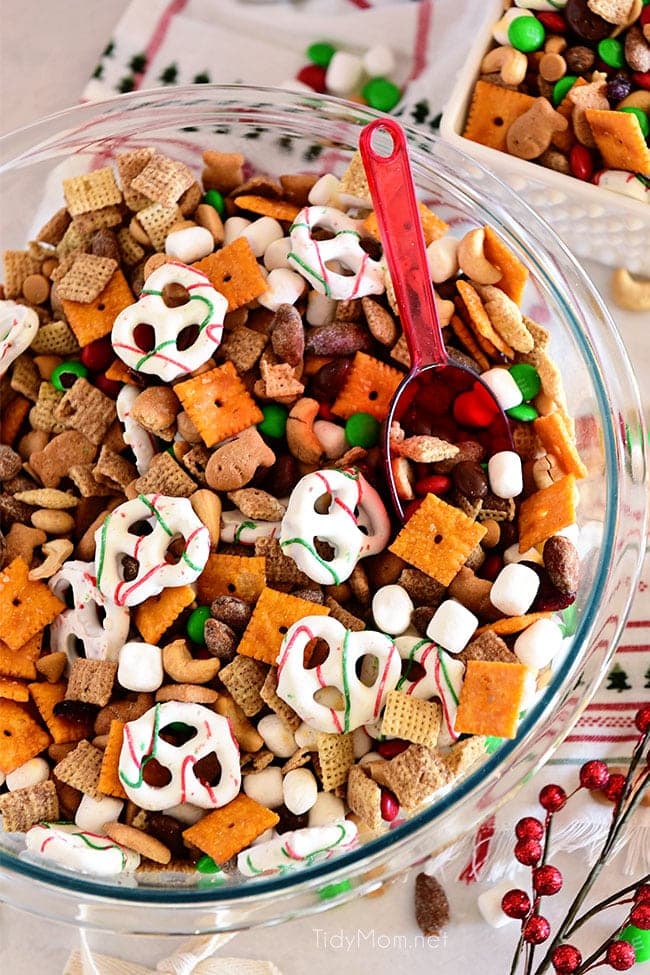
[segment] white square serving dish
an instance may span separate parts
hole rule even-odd
[[[467,114],[483,57],[493,45],[492,27],[501,17],[503,10],[502,0],[486,0],[484,7],[485,16],[478,28],[476,37],[464,61],[442,116],[440,130],[442,137],[468,155],[484,164],[505,181],[545,219],[576,255],[646,276],[650,275],[650,205],[482,145],[463,137]]]

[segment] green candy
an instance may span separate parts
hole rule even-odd
[[[274,439],[279,439],[283,437],[286,427],[288,414],[288,410],[284,405],[273,403],[263,405],[262,410],[264,418],[256,427],[261,433]]]
[[[210,617],[210,608],[207,606],[200,606],[193,611],[187,621],[186,628],[186,632],[189,639],[194,643],[201,645],[205,644],[204,631],[206,622]]]
[[[209,874],[220,873],[221,869],[210,856],[206,854],[200,858],[196,864],[197,871],[204,874]]]
[[[223,196],[218,190],[210,189],[204,194],[203,201],[214,208],[218,212],[219,216],[223,218],[225,214],[225,202]]]
[[[331,43],[325,42],[315,42],[308,47],[306,53],[308,60],[315,64],[324,68],[327,68],[337,49]]]
[[[352,447],[356,446],[366,448],[366,449],[376,445],[379,441],[380,423],[376,418],[367,413],[355,413],[347,421],[345,427],[345,436],[348,443]]]
[[[620,933],[619,939],[627,941],[632,944],[635,951],[635,957],[636,963],[641,963],[650,960],[650,930],[640,929],[633,925],[628,925]]]
[[[621,41],[616,38],[605,38],[598,43],[597,51],[600,57],[608,66],[618,69],[625,67],[624,49]]]
[[[332,899],[352,888],[352,882],[349,880],[342,880],[342,881],[329,884],[323,887],[318,890],[318,896],[320,900],[325,900]]]
[[[546,32],[542,23],[533,16],[519,16],[510,23],[508,30],[508,39],[511,46],[517,50],[526,53],[538,50],[542,47],[546,36]]]
[[[509,372],[520,390],[524,401],[530,401],[538,395],[541,389],[541,381],[538,373],[533,365],[526,363],[518,363],[509,367]]]
[[[369,106],[379,111],[390,112],[398,103],[401,97],[401,92],[398,86],[389,80],[381,77],[377,77],[370,80],[365,84],[362,90],[362,95]]]
[[[62,363],[54,368],[51,375],[50,380],[53,386],[59,391],[66,392],[73,384],[77,378],[85,378],[88,374],[88,370],[81,362],[75,361],[71,361]],[[65,383],[62,378],[67,375],[76,377],[72,382]]]
[[[523,403],[505,411],[508,417],[523,422],[531,422],[539,416],[538,412],[532,404]]]
[[[650,134],[650,123],[648,113],[638,107],[630,106],[618,109],[618,111],[624,112],[635,115],[637,117],[644,139],[647,139]]]
[[[552,96],[553,105],[557,107],[562,101],[578,79],[576,75],[565,75],[554,84]]]

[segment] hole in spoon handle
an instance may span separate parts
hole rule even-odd
[[[413,366],[417,367],[432,364],[444,365],[447,359],[436,309],[432,283],[429,274],[424,240],[408,155],[408,147],[403,129],[394,119],[377,119],[362,130],[359,144],[388,265]]]

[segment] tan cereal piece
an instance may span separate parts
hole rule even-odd
[[[32,352],[37,354],[73,355],[79,351],[79,344],[74,334],[65,321],[54,321],[45,324],[40,327],[30,346]]]
[[[468,281],[458,280],[456,286],[463,303],[468,319],[467,323],[474,332],[480,345],[483,338],[507,358],[512,359],[514,355],[513,349],[494,329],[482,301],[476,289]]]
[[[2,827],[4,832],[26,832],[34,825],[41,821],[55,821],[59,819],[59,804],[55,784],[51,779],[33,785],[9,792],[0,797],[0,812],[2,816]]]
[[[354,763],[354,752],[351,734],[330,734],[320,732],[317,739],[317,750],[320,769],[320,776],[323,790],[328,792],[343,784],[347,781],[348,774]]]
[[[217,863],[223,863],[250,845],[255,838],[279,822],[279,815],[254,801],[241,792],[234,800],[207,815],[182,833],[187,844],[194,846],[210,856]]]
[[[221,664],[220,660],[214,657],[203,659],[194,658],[185,639],[180,638],[165,646],[162,650],[162,661],[165,672],[175,681],[180,683],[199,684],[205,684],[214,679],[219,671]]]
[[[98,705],[102,707],[109,703],[117,672],[117,662],[105,659],[101,660],[77,658],[71,666],[65,698],[69,700],[76,700]]]
[[[349,807],[366,825],[370,830],[377,830],[382,827],[383,821],[381,810],[381,788],[369,777],[361,765],[353,765],[350,769],[348,774],[346,799]]]
[[[33,402],[37,401],[41,378],[33,359],[26,355],[21,355],[13,362],[10,383],[11,388],[18,393],[23,395]]]
[[[277,694],[277,667],[272,666],[267,673],[264,683],[259,692],[262,699],[281,719],[290,731],[295,732],[301,722],[300,718],[292,708],[282,699]]]
[[[450,773],[440,752],[419,744],[411,744],[405,751],[389,761],[372,763],[370,771],[373,779],[380,785],[384,785],[394,793],[400,805],[407,809],[415,808],[429,796],[450,781]]]
[[[184,684],[170,684],[160,688],[156,691],[155,698],[155,702],[178,701],[188,703],[196,703],[210,706],[215,704],[219,697],[218,692],[212,689],[198,685],[182,683]]]
[[[132,181],[146,166],[152,157],[154,150],[150,148],[142,148],[117,154],[115,159],[124,195],[125,203],[130,210],[137,211],[147,206],[151,201],[146,197],[131,188]]]
[[[94,798],[98,796],[98,785],[103,757],[103,752],[92,745],[86,740],[82,739],[75,748],[66,755],[55,767],[53,771],[58,780]]]
[[[110,258],[96,256],[92,254],[81,253],[76,256],[72,265],[65,275],[57,281],[57,291],[60,299],[86,304],[95,301],[110,281],[118,266],[116,261]]]
[[[493,327],[506,343],[518,352],[530,352],[534,346],[534,341],[524,322],[518,306],[501,288],[488,285],[475,287],[481,297],[486,312]]]
[[[284,554],[281,549],[277,538],[263,537],[255,540],[255,550],[256,556],[265,558],[266,583],[275,590],[288,591],[300,587],[309,587],[313,585],[312,580],[298,568],[294,560]]]
[[[56,246],[61,240],[71,222],[71,217],[68,211],[67,207],[62,207],[54,213],[38,232],[35,237],[37,241],[54,246]]]
[[[181,217],[180,210],[176,204],[167,206],[156,202],[138,211],[136,223],[140,224],[155,250],[160,251],[164,250],[166,237],[173,227]],[[133,224],[130,230],[133,234]]]
[[[230,695],[221,692],[214,706],[217,713],[228,718],[234,735],[242,749],[249,753],[254,753],[262,749],[264,742],[263,738],[257,731],[255,727],[248,719],[241,708]]]
[[[137,470],[134,464],[103,444],[98,459],[92,472],[94,477],[99,483],[103,483],[112,489],[118,491],[124,490],[129,483],[137,477]]]
[[[228,194],[240,186],[243,181],[243,168],[246,158],[240,153],[225,153],[207,149],[203,153],[203,161],[206,168],[202,175],[202,181],[206,189],[214,188],[223,193]]]
[[[433,748],[437,742],[441,726],[442,712],[439,703],[419,699],[407,694],[394,690],[387,695],[381,729],[382,735],[399,738]]]
[[[505,642],[494,630],[488,629],[475,636],[456,658],[466,664],[471,659],[495,662],[514,663],[517,659]]]
[[[254,368],[268,341],[267,336],[243,325],[235,327],[225,338],[220,347],[220,351],[227,359],[233,363],[238,373],[241,374]]]
[[[250,657],[237,655],[234,660],[220,671],[219,678],[232,697],[248,718],[260,712],[265,703],[259,694],[264,684],[268,668],[262,663]]]
[[[263,358],[260,363],[261,380],[255,384],[254,391],[262,398],[288,404],[292,402],[304,393],[304,385],[295,377],[295,368],[285,362],[271,364]]]
[[[130,189],[167,208],[173,207],[184,193],[195,183],[194,175],[190,169],[182,163],[161,154],[155,153],[149,160],[143,168],[130,182]]]
[[[134,490],[136,494],[161,493],[168,496],[188,498],[196,491],[196,484],[166,450],[165,451],[154,456],[149,465],[147,472],[135,481]]]
[[[117,184],[111,167],[105,167],[88,173],[62,180],[62,185],[68,211],[72,217],[108,206],[122,203],[122,194]]]
[[[117,416],[114,402],[97,388],[89,383],[85,378],[79,378],[65,394],[57,406],[55,412],[56,419],[63,423],[69,428],[77,429],[83,434],[94,444],[99,445],[104,440],[109,428]]]
[[[264,521],[280,521],[285,513],[285,506],[269,493],[259,488],[245,488],[227,493],[228,497],[247,518]]]
[[[419,463],[434,463],[455,457],[460,450],[457,446],[437,437],[422,435],[405,438],[394,446],[391,444],[394,450],[401,456]]]
[[[21,297],[24,280],[31,275],[40,273],[40,262],[30,255],[28,251],[12,250],[5,250],[3,254],[4,280],[4,297],[8,299]]]
[[[352,156],[348,165],[341,177],[336,191],[338,195],[351,196],[356,200],[371,206],[371,195],[362,160],[358,149]]]
[[[96,479],[93,473],[93,464],[76,464],[69,469],[68,476],[73,482],[79,493],[83,499],[88,498],[108,497],[114,493],[114,488]]]
[[[331,617],[339,621],[346,629],[354,631],[360,631],[366,629],[366,624],[360,619],[347,610],[331,596],[325,596],[324,604],[329,611]]]
[[[588,0],[587,5],[591,11],[613,25],[623,25],[627,23],[630,12],[633,6],[633,0]]]
[[[163,843],[153,836],[141,830],[120,822],[115,821],[104,824],[103,829],[109,838],[119,845],[136,852],[150,860],[162,864],[169,864],[171,860],[171,852]]]
[[[485,756],[485,737],[481,735],[474,735],[471,737],[454,743],[444,757],[444,762],[452,778],[458,778],[471,768],[480,758]]]
[[[45,532],[39,529],[31,527],[16,521],[11,527],[5,537],[6,541],[6,552],[7,562],[20,557],[29,565],[31,565],[35,549],[48,540]]]
[[[26,412],[29,408],[29,421],[32,429],[57,433],[65,429],[65,425],[56,419],[55,414],[56,408],[65,394],[55,389],[49,382],[45,382],[40,385],[38,400],[30,410],[28,401],[19,397],[12,401],[4,411],[3,421],[3,442],[11,442],[5,430],[5,425],[9,411],[15,404],[24,403],[25,411],[20,418],[18,426],[22,423]]]

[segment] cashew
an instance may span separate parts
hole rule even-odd
[[[220,539],[221,513],[222,507],[221,500],[217,494],[207,489],[199,489],[190,496],[190,502],[195,513],[208,530],[211,547],[216,550]]]
[[[455,311],[455,307],[452,300],[442,299],[434,289],[434,295],[437,313],[440,326],[443,327],[448,326]]]
[[[286,426],[286,437],[288,446],[291,453],[296,459],[308,464],[319,464],[324,457],[324,448],[313,429],[313,425],[319,410],[319,403],[311,398],[303,397],[296,402],[289,414]]]
[[[221,715],[227,717],[231,725],[233,734],[243,751],[250,752],[260,751],[264,743],[263,739],[241,709],[229,695],[220,694],[215,706],[216,712]]]
[[[222,664],[218,658],[212,657],[205,659],[197,659],[193,658],[186,641],[182,639],[177,639],[162,649],[162,660],[164,669],[171,678],[179,683],[192,684],[204,684],[215,678]]]
[[[633,92],[621,101],[617,106],[617,110],[628,107],[634,107],[642,109],[643,111],[650,112],[650,90],[639,90]]]
[[[502,272],[488,261],[484,253],[484,228],[477,228],[466,233],[459,243],[457,254],[458,263],[461,270],[471,279],[481,284],[495,284],[502,278]]]
[[[48,534],[59,535],[67,534],[73,531],[75,524],[74,518],[68,512],[45,509],[38,509],[32,514],[31,519],[32,525]]]
[[[619,268],[612,275],[611,284],[614,300],[619,307],[631,311],[645,311],[650,310],[650,279],[634,279],[627,269]]]
[[[436,284],[442,283],[453,277],[458,272],[458,253],[459,243],[458,239],[446,235],[429,244],[426,250],[428,266],[432,281]]]
[[[525,54],[509,46],[500,46],[488,52],[481,63],[481,72],[488,73],[499,71],[502,81],[508,85],[518,85],[524,80],[528,67],[528,62]]]
[[[39,566],[29,572],[28,576],[29,580],[49,579],[59,570],[65,561],[72,552],[74,547],[72,542],[67,539],[55,539],[42,545],[42,551],[46,556],[45,561]]]

